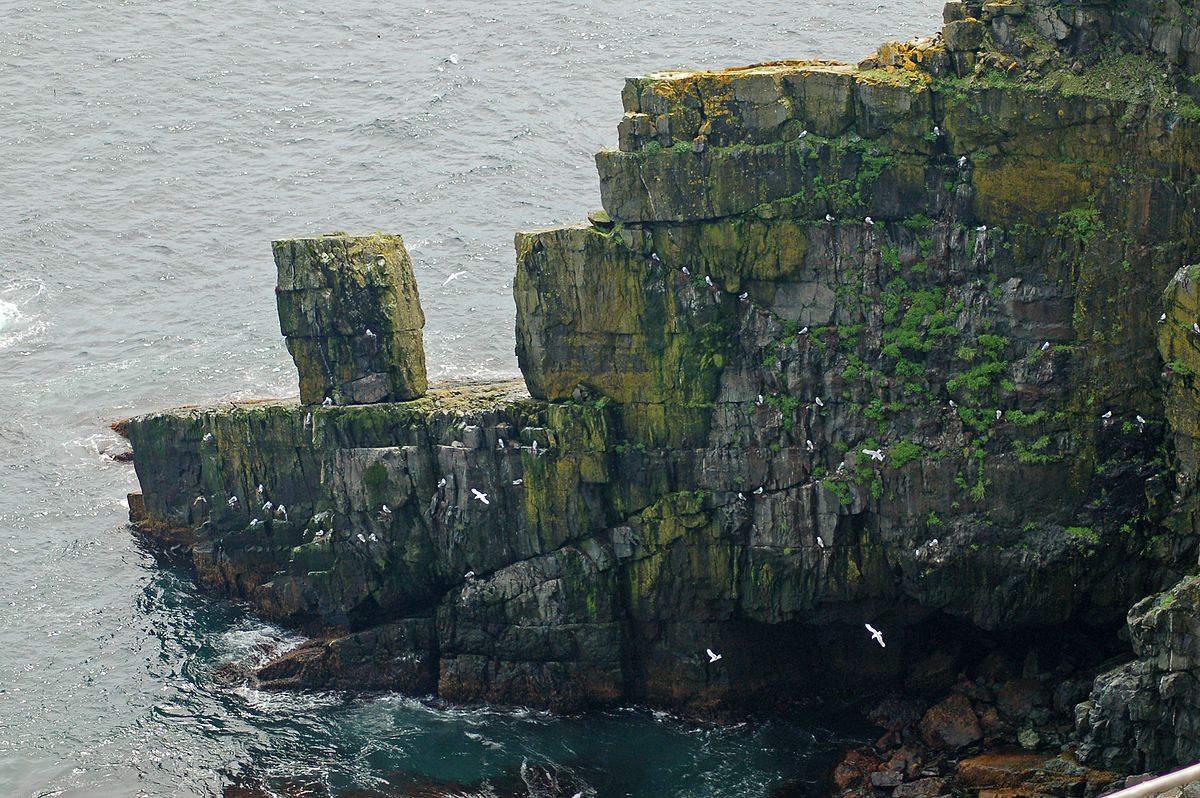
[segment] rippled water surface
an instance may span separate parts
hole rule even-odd
[[[592,153],[615,142],[623,76],[671,67],[718,67],[791,57],[859,58],[881,41],[934,30],[941,2],[581,2],[328,3],[239,1],[0,2],[0,608],[0,795],[210,795],[232,780],[293,778],[334,789],[394,787],[402,795],[421,778],[464,783],[469,794],[546,795],[565,790],[608,796],[754,796],[786,781],[811,779],[839,744],[835,734],[796,722],[702,729],[638,710],[576,719],[434,708],[412,699],[265,695],[221,687],[213,672],[225,661],[248,658],[287,634],[193,591],[185,574],[156,567],[129,539],[122,496],[136,485],[131,468],[107,456],[117,442],[107,422],[137,412],[207,399],[289,394],[296,385],[275,317],[270,238],[336,230],[401,232],[413,256],[428,321],[426,336],[431,378],[513,375],[513,231],[580,220],[599,203]]]

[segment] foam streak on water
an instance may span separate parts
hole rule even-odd
[[[706,0],[660,0],[654,4],[453,0],[441,3],[259,3],[207,0],[13,3],[6,6],[0,31],[0,376],[0,780],[5,796],[209,795],[230,779],[304,776],[336,788],[393,786],[415,772],[495,793],[540,794],[547,771],[559,788],[611,795],[762,795],[769,784],[811,773],[807,760],[834,745],[829,735],[794,723],[711,730],[635,711],[563,721],[527,714],[436,708],[411,700],[265,695],[224,685],[216,676],[222,664],[290,640],[232,607],[195,594],[186,576],[156,567],[130,542],[121,499],[135,484],[131,468],[113,461],[108,421],[138,411],[213,398],[291,394],[296,384],[275,316],[270,238],[334,230],[401,232],[409,242],[428,320],[426,339],[432,378],[513,375],[513,231],[583,219],[599,203],[593,151],[615,143],[623,76],[674,67],[715,67],[792,57],[859,58],[884,37],[933,31],[941,3],[912,1],[731,4]]]

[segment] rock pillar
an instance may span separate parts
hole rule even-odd
[[[1165,409],[1174,437],[1180,488],[1194,489],[1193,483],[1200,475],[1200,391],[1197,386],[1200,375],[1200,271],[1200,265],[1190,265],[1180,269],[1169,283],[1163,295],[1164,313],[1158,327],[1158,346],[1164,362]]]
[[[399,235],[350,236],[341,233],[272,242],[278,276],[276,292],[281,331],[298,369],[301,401],[305,404],[321,404],[328,398],[338,405],[410,400],[426,394],[427,382],[422,333],[425,321],[409,256]]]

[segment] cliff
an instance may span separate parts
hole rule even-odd
[[[1200,756],[1200,741],[1180,727],[1200,716],[1200,689],[1176,674],[1191,661],[1161,654],[1195,639],[1178,633],[1151,647],[1152,630],[1194,623],[1190,598],[1147,620],[1145,598],[1194,570],[1196,541],[1198,301],[1190,265],[1199,261],[1196,210],[1200,161],[1200,35],[1194,6],[1169,3],[949,3],[943,32],[930,40],[889,44],[857,66],[821,61],[783,62],[715,72],[664,72],[626,81],[618,149],[597,155],[603,208],[585,225],[517,235],[517,352],[525,384],[424,387],[424,363],[387,370],[352,312],[336,335],[352,368],[320,385],[361,386],[360,374],[392,373],[393,396],[345,387],[333,406],[320,405],[299,354],[304,400],[175,410],[128,422],[142,494],[131,503],[140,529],[160,547],[185,546],[201,582],[319,638],[259,674],[266,686],[348,686],[436,693],[450,700],[514,703],[568,710],[634,701],[705,716],[881,695],[895,688],[933,701],[966,678],[993,685],[1003,659],[1046,695],[1017,709],[971,691],[965,711],[985,729],[948,749],[1077,720],[1082,755],[1129,772]],[[1135,602],[1130,621],[1138,659],[1098,678],[1090,701],[1073,710],[1110,656],[1134,657],[1116,635]],[[409,359],[419,347],[419,307],[389,317]],[[862,625],[883,629],[887,648],[877,647]],[[1135,713],[1118,689],[1144,697]]]

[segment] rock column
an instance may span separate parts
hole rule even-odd
[[[422,330],[425,321],[409,256],[399,235],[350,236],[341,233],[272,242],[278,277],[276,291],[280,327],[299,372],[300,397],[303,404],[321,404],[328,398],[338,405],[411,400],[426,394],[427,386]]]

